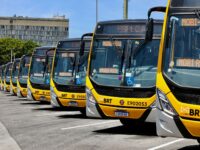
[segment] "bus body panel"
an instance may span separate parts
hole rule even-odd
[[[71,107],[76,108],[82,110],[84,110],[86,106],[86,95],[85,90],[81,92],[82,91],[72,92],[68,91],[67,89],[65,90],[59,91],[61,90],[57,89],[55,84],[54,77],[53,78],[55,71],[56,67],[54,66],[55,64],[55,60],[57,56],[57,52],[59,52],[59,48],[63,50],[61,53],[69,53],[67,52],[75,53],[79,53],[80,46],[79,48],[79,45],[81,45],[76,43],[80,43],[80,39],[78,38],[74,38],[76,39],[71,39],[64,41],[60,41],[58,45],[61,44],[65,45],[65,43],[71,45],[71,44],[74,46],[70,47],[64,47],[66,46],[57,47],[53,61],[53,67],[52,72],[50,86],[51,84],[51,105],[54,107],[62,107],[67,108]],[[89,39],[86,40],[86,41],[89,46],[90,46],[91,43]],[[79,85],[74,84],[72,86],[76,87]],[[71,85],[64,84],[64,86],[69,86]],[[58,86],[61,84],[57,83],[57,87]],[[64,78],[68,78],[70,77],[66,77]],[[84,85],[83,85],[81,86],[86,86]],[[86,48],[88,48],[87,46]],[[61,65],[63,65],[62,63]],[[76,64],[75,65],[76,67]]]
[[[34,51],[30,61],[29,73],[28,77],[27,86],[27,99],[33,101],[44,101],[49,102],[51,101],[50,92],[50,78],[49,81],[49,90],[44,89],[40,88],[36,89],[37,88],[33,88],[33,86],[31,84],[30,75],[31,69],[31,65],[33,65],[33,56],[40,57],[40,56],[44,57],[40,59],[45,59],[46,62],[46,58],[49,58],[50,58],[52,54],[50,54],[49,53],[49,57],[47,57],[48,50],[51,53],[52,51],[53,55],[55,51],[55,47],[38,47],[40,48],[36,48],[35,51]],[[43,67],[48,67],[44,65]],[[49,67],[51,67],[50,64]],[[46,71],[45,74],[46,76]],[[47,63],[46,65],[48,65]],[[50,69],[51,71],[51,68]]]
[[[141,121],[150,122],[155,122],[156,120],[156,107],[155,109],[156,94],[147,98],[135,98],[133,97],[129,98],[121,96],[109,96],[105,94],[98,94],[98,93],[93,85],[89,76],[90,72],[91,55],[93,50],[94,38],[93,36],[92,45],[90,51],[88,65],[88,72],[86,78],[86,88],[89,93],[89,94],[86,92],[87,101],[86,106],[86,114],[88,117],[101,118],[107,118],[130,119]],[[134,37],[134,38],[129,37],[128,39],[139,40],[137,39],[142,40],[142,37],[138,38]],[[92,95],[95,100],[90,102],[89,98]],[[113,38],[115,37],[114,35]],[[124,114],[122,113],[125,112]]]
[[[17,96],[20,98],[27,97],[27,88],[24,88],[20,86],[19,80],[17,80]]]
[[[165,41],[167,30],[168,18],[171,1],[172,0],[168,0],[167,8],[164,21],[163,27],[163,31],[160,46],[158,64],[157,80],[156,84],[157,90],[161,91],[166,99],[170,102],[169,103],[174,110],[175,114],[172,115],[162,109],[161,104],[158,92],[157,93],[157,99],[156,103],[157,107],[156,118],[156,124],[157,132],[158,136],[165,137],[173,137],[186,138],[190,138],[199,139],[200,137],[200,105],[194,104],[184,103],[177,99],[174,94],[170,89],[170,88],[165,79],[162,72],[163,72],[163,65],[164,53]]]

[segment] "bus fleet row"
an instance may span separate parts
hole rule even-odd
[[[79,39],[69,39],[58,43],[57,47],[44,47],[36,48],[32,55],[25,55],[21,58],[0,67],[1,75],[1,89],[11,93],[20,97],[25,97],[29,100],[50,102],[53,107],[62,108],[68,108],[72,107],[93,118],[113,118],[120,119],[122,124],[134,127],[138,124],[146,122],[156,122],[157,134],[163,137],[168,137],[166,136],[197,139],[200,143],[200,43],[200,14],[198,10],[200,9],[200,1],[196,0],[169,0],[166,7],[155,7],[150,9],[148,13],[148,19],[106,21],[97,23],[94,32],[85,34]],[[160,20],[155,20],[150,16],[154,12],[161,12],[165,14],[164,21]]]

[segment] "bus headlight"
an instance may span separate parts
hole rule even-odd
[[[86,89],[86,97],[88,101],[94,104],[96,104],[96,101],[91,91],[87,88]]]
[[[161,108],[162,110],[169,114],[173,116],[177,115],[176,111],[175,110],[172,106],[167,98],[164,93],[159,90],[157,90],[157,94]]]

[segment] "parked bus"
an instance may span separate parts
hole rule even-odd
[[[2,72],[3,74],[3,65],[1,65],[0,68],[0,90],[2,90],[2,85],[3,77]]]
[[[158,52],[162,27],[162,20],[155,20],[156,25],[152,42],[146,43],[144,39],[145,37],[147,20],[119,20],[117,21],[111,21],[101,22],[97,24],[93,38],[92,46],[89,58],[88,73],[86,79],[87,106],[86,111],[87,116],[101,118],[118,118],[125,125],[132,125],[139,122],[155,122],[155,105],[156,95],[155,84]]]
[[[5,71],[4,84],[4,91],[6,92],[10,92],[10,82],[11,78],[12,64],[14,63],[10,62],[6,64]]]
[[[17,81],[17,95],[19,98],[26,97],[27,97],[27,87],[28,71],[29,69],[31,56],[27,55],[24,55],[23,57],[22,55],[19,66],[19,71]]]
[[[1,74],[1,88],[2,92],[4,90],[4,86],[5,72],[5,66],[7,65],[2,65]]]
[[[85,88],[85,79],[87,66],[88,54],[90,46],[91,40],[86,38],[85,43],[85,48],[86,50],[84,56],[81,57],[79,56],[80,46],[81,39],[76,38],[78,39],[69,39],[64,41],[60,41],[58,44],[55,55],[52,73],[51,82],[51,103],[53,107],[75,107],[79,109],[82,113],[85,112],[86,101]]]
[[[15,59],[13,63],[11,73],[10,88],[10,93],[16,95],[17,97],[17,80],[19,69],[19,67],[20,59]]]
[[[159,53],[158,69],[157,78],[157,108],[158,106],[156,125],[157,123],[157,131],[158,135],[164,137],[169,136],[174,137],[189,138],[198,139],[198,142],[200,142],[200,75],[200,47],[198,39],[200,39],[200,34],[199,30],[200,26],[200,14],[198,10],[200,9],[200,0],[169,0],[167,6],[166,10],[166,14],[163,27],[163,33]]]
[[[43,101],[50,102],[50,75],[52,64],[53,57],[54,55],[55,47],[39,47],[41,48],[36,48],[33,53],[30,65],[29,73],[28,78],[28,84],[27,88],[28,88],[27,98],[30,100],[40,101],[43,102]]]

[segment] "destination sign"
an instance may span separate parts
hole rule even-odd
[[[96,32],[96,34],[112,34],[116,35],[123,34],[127,34],[131,35],[129,34],[135,35],[133,34],[137,35],[139,34],[145,36],[146,30],[146,23],[137,23],[139,24],[133,23],[126,23],[124,24],[120,23],[122,24],[117,23],[119,24],[113,23],[114,24],[109,23],[111,24],[101,24],[97,25]],[[158,25],[160,24],[155,24],[154,29],[154,34],[161,34],[162,30],[162,24]]]
[[[172,0],[171,3],[171,7],[196,7],[194,8],[200,7],[200,1],[198,0]]]

